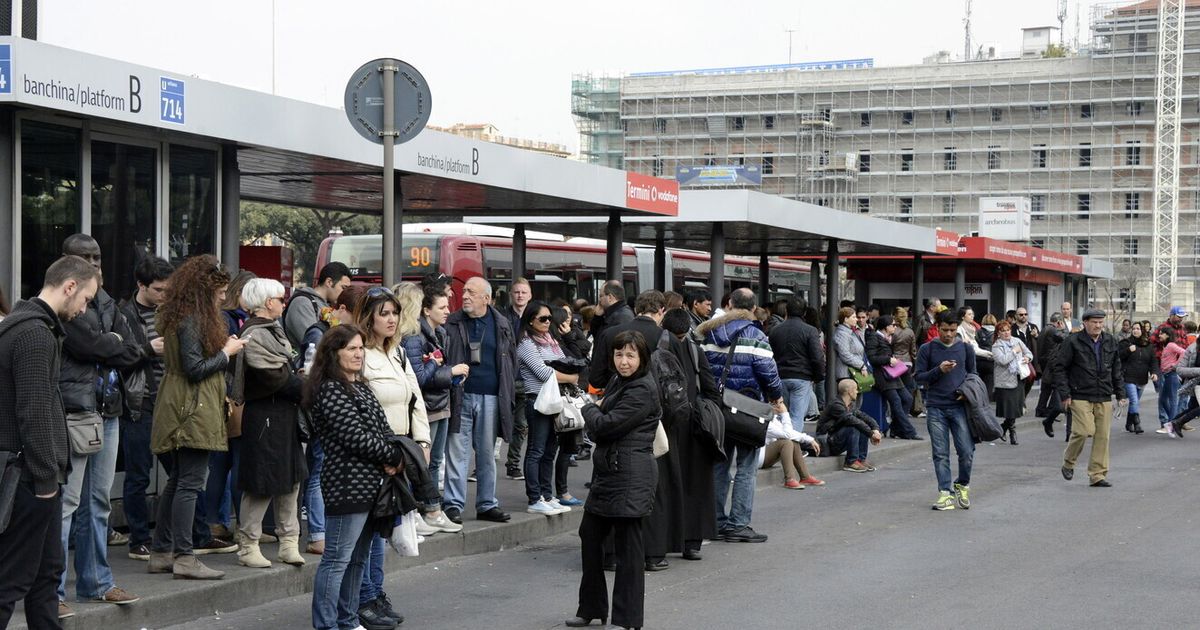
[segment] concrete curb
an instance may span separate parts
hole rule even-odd
[[[138,603],[125,606],[69,602],[77,615],[64,621],[64,629],[71,630],[102,628],[157,628],[211,616],[217,625],[221,613],[251,607],[275,600],[311,593],[319,557],[305,554],[307,565],[296,569],[278,562],[270,569],[247,569],[237,564],[236,554],[210,555],[201,558],[208,566],[228,572],[225,579],[209,582],[174,580],[166,576],[145,574],[145,562],[129,560],[114,547],[109,559],[119,585],[143,597]],[[578,529],[583,511],[581,507],[564,514],[548,517],[513,511],[511,521],[506,523],[484,523],[467,518],[464,531],[456,534],[436,534],[421,545],[421,556],[413,558],[400,558],[389,551],[386,569],[389,574],[410,568],[464,556],[498,551]],[[929,450],[929,440],[914,441],[885,439],[882,444],[871,449],[871,460],[882,462]],[[840,472],[842,457],[812,457],[807,460],[811,473],[819,475]],[[778,487],[785,481],[782,466],[757,471],[758,489]],[[1039,419],[1018,421],[1018,428],[1030,428],[1041,424]],[[11,627],[18,630],[27,628],[22,615],[17,615]],[[263,552],[270,560],[275,557],[274,545],[263,545]]]

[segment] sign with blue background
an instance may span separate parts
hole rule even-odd
[[[0,93],[5,94],[12,94],[12,61],[11,44],[0,45]]]
[[[160,76],[160,121],[182,125],[185,124],[185,81]]]
[[[676,179],[681,186],[761,185],[762,181],[762,175],[760,169],[755,166],[744,166],[732,165],[730,166],[713,166],[691,167],[682,166],[677,168]]]

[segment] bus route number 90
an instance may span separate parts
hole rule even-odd
[[[410,250],[410,259],[409,266],[414,267],[428,267],[432,265],[431,249],[428,247],[412,247]]]

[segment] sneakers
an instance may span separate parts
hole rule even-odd
[[[768,538],[767,535],[758,533],[749,526],[727,530],[722,535],[724,542],[734,542],[757,543],[765,542]]]
[[[226,540],[231,540],[235,539],[234,533],[228,527],[223,524],[218,523],[209,525],[210,531],[214,538],[220,538]]]
[[[865,473],[871,470],[860,461],[857,460],[851,463],[844,464],[842,468],[843,471],[858,473]]]
[[[477,482],[477,478],[476,471],[472,470],[472,471],[467,478],[467,481],[471,483],[475,483]]]
[[[454,507],[447,507],[443,509],[443,515],[453,523],[461,525],[462,524],[461,509]]]
[[[963,509],[970,509],[969,486],[957,483],[953,484],[955,500],[958,506]]]
[[[229,541],[218,538],[212,538],[209,542],[202,546],[195,547],[193,551],[195,555],[221,554],[237,552],[238,548],[237,544]],[[265,542],[265,534],[259,542]]]
[[[559,513],[566,513],[571,511],[571,508],[567,506],[562,504],[557,498],[552,498],[545,501],[552,507],[559,511]]]
[[[557,515],[561,512],[555,507],[543,500],[539,499],[539,500],[531,504],[527,508],[527,512],[533,514],[541,514],[547,516]]]
[[[1159,427],[1161,428],[1155,431],[1158,434],[1168,434],[1171,432],[1170,431],[1166,425]]]
[[[878,470],[868,459],[864,459],[859,462],[865,467],[868,472],[873,472]]]
[[[940,511],[955,510],[955,500],[952,494],[948,491],[940,491],[940,493],[938,498],[933,505],[931,509]]]
[[[108,536],[107,542],[109,546],[123,546],[129,544],[130,538],[128,535],[114,530],[110,530]]]
[[[462,525],[454,523],[447,518],[443,512],[435,519],[425,516],[423,519],[426,524],[438,531],[448,533],[455,533],[459,532],[463,529]]]
[[[114,586],[107,590],[102,596],[90,600],[99,603],[106,603],[118,605],[125,605],[137,602],[140,598],[129,593],[118,587]]]
[[[136,545],[132,545],[129,549],[128,556],[131,559],[147,561],[150,559],[151,550],[149,548],[147,544],[140,544]]]
[[[403,623],[404,617],[395,610],[386,593],[382,592],[376,600],[376,604],[377,610],[386,616],[391,618],[396,621],[397,625]]]
[[[1174,422],[1169,422],[1163,427],[1166,430],[1166,434],[1171,438],[1175,438],[1180,437],[1176,431]]]
[[[442,531],[436,527],[431,525],[422,517],[417,519],[416,524],[416,531],[419,536],[431,536]]]
[[[379,599],[368,602],[359,608],[358,613],[359,622],[364,629],[369,630],[391,630],[396,628],[397,624],[396,620],[386,615],[379,605]]]
[[[783,485],[785,488],[789,489],[802,490],[805,486],[798,481],[794,479],[787,479]]]
[[[75,616],[75,612],[63,601],[60,600],[58,603],[58,619],[62,620],[68,618]]]
[[[558,498],[560,504],[565,506],[572,507],[584,505],[584,501],[568,493]]]
[[[817,478],[809,476],[803,479],[798,482],[806,486],[822,486],[826,485],[826,482]]]
[[[523,480],[526,478],[520,468],[508,468],[506,471],[506,475],[508,479],[513,480]]]

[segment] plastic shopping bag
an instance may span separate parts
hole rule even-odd
[[[555,416],[562,412],[563,408],[563,401],[557,379],[552,376],[543,385],[538,394],[535,400],[534,407],[537,412],[546,415]]]
[[[422,518],[418,511],[414,510],[402,516],[400,524],[394,527],[388,543],[401,557],[415,557],[419,555],[419,539],[416,527],[416,519]]]

